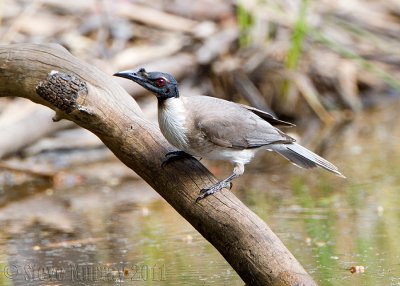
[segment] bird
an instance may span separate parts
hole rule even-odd
[[[158,121],[161,132],[168,142],[179,150],[168,152],[162,166],[181,158],[203,158],[233,162],[233,171],[228,177],[212,185],[201,190],[196,202],[225,188],[231,188],[233,180],[239,177],[244,173],[245,165],[249,163],[260,149],[273,151],[281,155],[295,165],[306,169],[320,167],[340,177],[344,177],[335,165],[311,151],[297,143],[295,139],[281,131],[277,126],[294,126],[294,124],[280,120],[270,113],[245,105],[218,98],[202,95],[180,96],[177,80],[170,74],[162,72],[147,72],[143,67],[136,71],[132,70],[117,72],[114,76],[125,78],[137,83],[155,95],[158,101]]]

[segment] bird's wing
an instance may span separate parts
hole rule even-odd
[[[217,145],[222,147],[240,149],[254,148],[276,143],[290,143],[295,141],[294,139],[269,124],[245,109],[244,108],[241,114],[226,114],[224,117],[219,115],[215,116],[210,115],[197,118],[197,126],[208,140]]]
[[[218,146],[229,148],[243,149],[250,148],[254,148],[275,143],[290,143],[296,140],[283,133],[246,106],[232,102],[217,98],[205,96],[192,96],[183,98],[186,111],[191,114],[195,129],[199,130],[204,138]],[[253,109],[260,113],[264,112]],[[265,113],[265,117],[269,113]],[[272,118],[274,116],[268,115]]]
[[[282,120],[277,119],[274,115],[273,115],[265,111],[249,106],[241,104],[239,104],[243,107],[252,112],[258,116],[265,120],[269,123],[274,126],[288,126],[292,127],[296,125]]]

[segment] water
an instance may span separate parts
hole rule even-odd
[[[127,181],[117,185],[108,186],[87,185],[60,191],[38,193],[7,204],[0,209],[0,285],[244,285],[242,281],[216,250],[150,188],[140,181]],[[311,142],[323,142],[327,150],[323,155],[336,164],[349,179],[343,180],[323,171],[305,171],[291,166],[277,156],[265,153],[247,168],[245,175],[235,182],[233,191],[254,211],[268,223],[295,256],[320,285],[400,285],[400,160],[398,104],[392,104],[356,117],[353,122],[330,134],[335,140],[323,140],[316,135]],[[221,178],[230,170],[230,165],[209,163],[210,168]],[[354,266],[363,266],[366,272],[352,274],[349,269]]]

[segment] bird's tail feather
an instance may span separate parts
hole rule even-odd
[[[327,170],[341,177],[345,177],[339,172],[338,168],[328,161],[316,154],[302,146],[296,143],[289,144],[278,144],[274,146],[273,150],[281,155],[297,166],[304,168],[313,168],[318,166]]]

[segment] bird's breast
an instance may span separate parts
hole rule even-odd
[[[159,126],[162,133],[167,140],[171,144],[180,150],[187,151],[188,147],[188,136],[187,115],[183,105],[179,98],[170,98],[159,104],[158,109],[158,116]]]

